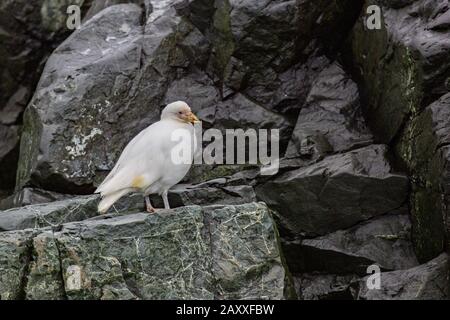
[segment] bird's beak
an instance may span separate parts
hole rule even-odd
[[[196,124],[194,123],[200,122],[200,121],[194,113],[191,112],[188,114],[187,121],[188,122],[192,124]]]

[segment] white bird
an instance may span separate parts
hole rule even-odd
[[[196,144],[193,124],[199,121],[185,102],[177,101],[166,106],[161,113],[161,120],[151,125],[142,131],[128,143],[115,166],[95,192],[101,194],[102,199],[98,207],[99,213],[106,213],[111,206],[122,197],[130,193],[140,193],[144,194],[147,211],[151,213],[155,212],[148,195],[156,193],[162,196],[165,208],[169,210],[168,190],[186,175],[191,166],[195,150]],[[179,143],[188,144],[191,152],[187,154],[187,159],[174,159],[174,148],[182,149]]]

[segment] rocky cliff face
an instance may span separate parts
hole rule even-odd
[[[154,215],[143,213],[130,213],[128,207],[124,214],[87,219],[96,212],[97,196],[76,200],[6,211],[0,215],[1,230],[12,230],[0,233],[0,268],[2,275],[0,282],[0,299],[214,299],[282,299],[295,297],[291,278],[282,256],[279,237],[267,206],[261,203],[252,203],[234,206],[190,206],[160,212]]]
[[[1,18],[13,10],[24,24],[2,19],[0,37],[8,45],[0,49],[0,138],[0,190],[6,190],[0,201],[0,299],[170,299],[178,298],[361,299],[446,299],[449,293],[448,237],[450,225],[449,205],[450,69],[450,7],[447,0],[384,1],[238,0],[204,0],[78,1],[84,18],[81,27],[70,34],[65,27],[65,2],[29,1],[19,8],[17,2],[3,1],[0,5]],[[161,108],[173,100],[186,100],[203,122],[203,128],[280,128],[280,171],[274,176],[261,176],[258,166],[238,165],[194,166],[181,185],[174,187],[168,197],[174,209],[151,215],[143,213],[142,197],[135,195],[123,199],[110,214],[98,218],[96,211],[97,196],[89,196],[116,161],[124,146],[142,129],[158,120]],[[368,266],[377,265],[381,272],[381,289],[368,289]],[[367,28],[368,6],[380,7],[381,30]]]

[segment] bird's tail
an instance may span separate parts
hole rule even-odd
[[[98,206],[98,212],[102,214],[106,213],[111,206],[122,197],[130,192],[127,188],[123,190],[117,191],[113,193],[104,196],[103,198],[100,202]]]

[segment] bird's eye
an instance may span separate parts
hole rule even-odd
[[[177,112],[181,115],[183,113],[181,111]]]

